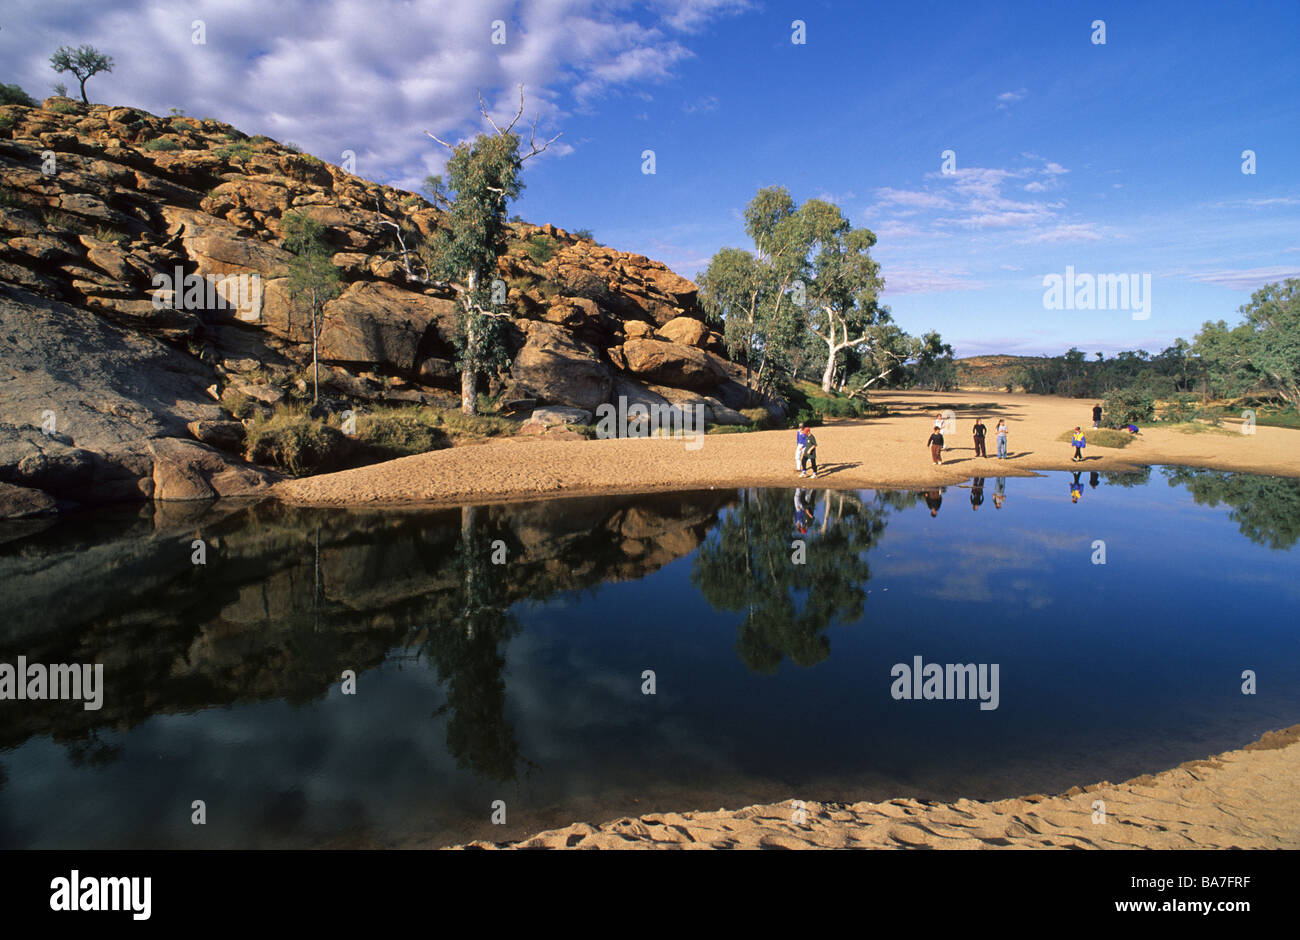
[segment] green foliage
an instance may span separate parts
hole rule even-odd
[[[491,299],[491,282],[496,276],[498,259],[504,250],[508,230],[506,208],[524,188],[519,178],[522,167],[519,138],[511,132],[478,135],[473,142],[462,142],[453,148],[447,167],[447,179],[428,177],[425,185],[433,203],[446,209],[446,228],[439,228],[426,244],[425,254],[435,275],[461,285],[456,342],[462,369],[462,402],[467,414],[477,410],[475,382],[482,370],[506,364],[505,332]]]
[[[809,396],[807,400],[811,410],[819,413],[824,416],[846,418],[862,417],[867,403],[858,400],[839,396]]]
[[[1273,412],[1261,411],[1257,413],[1256,422],[1257,426],[1267,426],[1300,429],[1300,411],[1292,407]]]
[[[17,84],[10,84],[0,83],[0,105],[20,105],[28,107],[36,107],[37,102],[33,99]]]
[[[599,304],[608,304],[612,297],[612,293],[607,283],[601,278],[590,271],[583,269],[574,269],[561,278],[559,287],[564,296],[589,299]]]
[[[1145,486],[1149,482],[1151,474],[1151,467],[1147,466],[1136,470],[1120,471],[1102,471],[1102,477],[1106,484],[1129,488]]]
[[[353,455],[353,442],[340,430],[296,407],[283,407],[268,417],[257,417],[246,427],[246,458],[260,465],[275,467],[295,476],[301,476],[343,469],[350,465]]]
[[[254,153],[253,149],[248,144],[242,143],[227,143],[216,148],[214,152],[223,159],[229,161],[237,159],[243,161],[252,157]]]
[[[740,414],[748,419],[755,428],[762,429],[769,429],[781,426],[768,409],[759,407],[760,408],[746,408],[740,410]]]
[[[48,105],[48,109],[57,113],[71,113],[77,110],[76,105],[70,100],[55,100]]]
[[[542,233],[535,233],[527,241],[525,250],[529,257],[534,263],[543,264],[551,260],[559,249],[561,244],[555,239]]]
[[[295,143],[287,141],[281,144],[282,148],[291,152],[298,154],[302,153],[302,148]]]
[[[1160,411],[1159,417],[1161,421],[1177,423],[1189,422],[1208,417],[1217,422],[1219,416],[1213,410],[1203,409],[1198,405],[1198,396],[1188,393],[1178,395],[1164,404]]]
[[[246,456],[253,462],[277,468],[296,476],[324,473],[449,447],[456,442],[474,441],[511,434],[518,426],[512,421],[492,415],[465,415],[456,410],[439,410],[421,406],[373,406],[356,414],[355,435],[344,434],[337,419],[313,417],[303,405],[282,405],[269,414],[259,414],[259,408],[244,408],[244,417],[253,417],[246,436]],[[238,393],[230,393],[226,408],[245,400]]]
[[[299,212],[287,212],[281,220],[285,248],[293,255],[288,272],[288,292],[292,306],[310,317],[313,365],[313,398],[319,396],[319,384],[316,372],[321,316],[325,304],[340,294],[340,278],[338,268],[332,263],[333,251],[324,240],[324,227],[318,220]]]
[[[439,426],[445,429],[454,441],[473,440],[510,435],[517,429],[518,425],[509,419],[495,415],[479,414],[468,415],[459,410],[446,410],[438,414]]]
[[[1103,399],[1103,414],[1107,425],[1112,428],[1119,428],[1130,423],[1139,425],[1152,419],[1154,415],[1154,396],[1145,388],[1122,388],[1109,391]]]
[[[958,371],[954,360],[952,346],[943,342],[939,333],[935,331],[929,331],[922,336],[918,347],[910,351],[909,358],[915,360],[902,371],[903,383],[910,387],[928,388],[938,391],[947,391],[957,388]]]
[[[1239,309],[1244,321],[1232,329],[1223,321],[1205,324],[1194,340],[1192,350],[1199,357],[1214,380],[1216,388],[1229,394],[1239,394],[1253,388],[1261,388],[1280,396],[1295,407],[1300,407],[1300,279],[1290,278],[1283,282],[1267,285],[1254,293],[1250,302]]]
[[[97,226],[92,236],[102,242],[118,245],[122,245],[129,241],[129,237],[126,233],[112,229],[106,226]]]
[[[101,72],[112,72],[114,65],[113,59],[89,45],[83,45],[73,49],[62,45],[50,58],[51,67],[56,73],[71,72],[79,81],[83,103],[89,103],[85,91],[85,82],[92,76]]]
[[[806,564],[790,564],[791,504],[787,491],[763,489],[743,491],[739,504],[708,535],[692,561],[691,580],[712,608],[737,615],[735,649],[750,670],[774,674],[786,659],[804,669],[823,661],[831,654],[826,630],[832,623],[851,624],[861,620],[870,572],[866,559],[885,528],[889,505],[881,493],[868,501],[852,493],[827,493],[817,522],[817,508],[805,502],[796,507],[803,511],[796,523],[808,542]]]
[[[0,114],[0,130],[7,130],[13,127],[17,124],[17,119],[15,115],[7,113]]]
[[[1185,468],[1162,468],[1170,486],[1184,486],[1189,490],[1197,504],[1215,506],[1223,503],[1231,507],[1229,517],[1239,525],[1240,531],[1254,542],[1276,550],[1290,550],[1300,539],[1300,480],[1292,478]]]
[[[45,227],[52,230],[76,234],[88,234],[90,230],[88,224],[79,216],[61,210],[42,207],[33,207],[29,205],[28,208]]]
[[[178,151],[182,149],[178,143],[172,139],[159,137],[148,141],[141,148],[146,151]]]
[[[228,387],[221,393],[221,405],[236,419],[245,420],[254,417],[259,410],[256,400],[232,387]]]
[[[1128,446],[1134,436],[1130,432],[1123,430],[1101,429],[1083,429],[1088,445],[1119,449]],[[1068,443],[1072,440],[1073,430],[1068,430],[1059,435],[1057,440],[1064,443]]]
[[[774,395],[793,376],[796,366],[790,352],[801,347],[805,328],[801,311],[790,295],[794,281],[803,274],[811,242],[787,190],[777,187],[760,190],[745,210],[746,230],[755,245],[755,253],[727,246],[717,252],[698,279],[701,305],[710,323],[723,325],[723,340],[732,359],[744,365],[752,399]]]
[[[395,408],[376,408],[357,417],[356,441],[371,452],[368,457],[378,460],[391,459],[448,447],[450,443],[446,429],[434,423],[435,413],[426,408],[399,407]]]

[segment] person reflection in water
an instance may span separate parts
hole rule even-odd
[[[795,489],[794,496],[795,515],[794,522],[796,530],[802,535],[807,533],[809,525],[814,521],[814,514],[807,504],[808,491],[801,489]]]
[[[932,517],[936,517],[942,503],[942,493],[940,489],[936,489],[926,493],[924,498]]]
[[[1090,488],[1095,489],[1099,486],[1100,480],[1099,472],[1095,471],[1090,472],[1089,484]]]
[[[1083,490],[1083,485],[1080,479],[1080,472],[1074,472],[1072,481],[1070,485],[1070,490],[1072,503],[1077,503],[1081,497]]]
[[[973,511],[977,511],[984,501],[984,490],[985,478],[981,477],[973,478],[970,499]]]
[[[996,509],[1001,509],[1005,500],[1005,489],[1006,477],[997,477],[995,480],[995,488],[993,496],[993,502]]]

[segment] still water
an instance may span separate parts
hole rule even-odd
[[[103,706],[93,711],[74,701],[0,701],[0,848],[433,846],[654,811],[735,808],[758,801],[997,798],[1135,776],[1238,746],[1300,720],[1300,480],[1166,468],[1134,475],[1050,473],[1038,478],[983,478],[929,492],[749,490],[570,499],[448,510],[355,511],[290,509],[274,503],[151,507],[0,526],[0,663],[102,663]],[[898,700],[892,669],[922,662],[997,665],[997,708],[966,699]],[[1254,671],[1255,693],[1242,694],[1246,670]]]

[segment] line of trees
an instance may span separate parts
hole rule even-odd
[[[1300,410],[1300,279],[1293,278],[1264,286],[1253,294],[1250,302],[1238,308],[1243,320],[1231,326],[1225,321],[1206,322],[1190,342],[1179,337],[1172,345],[1154,355],[1144,350],[1124,351],[1107,360],[1099,351],[1091,361],[1079,348],[1018,369],[1008,382],[1008,390],[1018,387],[1028,392],[1083,397],[1101,397],[1120,391],[1137,391],[1153,397],[1199,396],[1202,402],[1245,396],[1276,398]]]

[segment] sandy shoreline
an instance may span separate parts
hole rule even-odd
[[[1039,794],[990,802],[963,800],[947,803],[899,799],[876,803],[835,804],[806,801],[802,820],[792,800],[729,811],[647,814],[636,818],[626,817],[594,826],[582,822],[510,843],[471,842],[454,848],[504,849],[539,848],[623,849],[806,848],[1082,848],[1159,849],[1300,848],[1300,724],[1269,733],[1246,747],[1117,784],[1102,782],[1053,796]],[[1100,801],[1104,803],[1105,823],[1094,821]]]
[[[873,397],[891,410],[891,417],[830,424],[818,430],[819,488],[922,488],[960,483],[974,476],[1032,476],[1043,470],[1119,471],[1164,464],[1300,477],[1300,432],[1260,426],[1253,435],[1242,434],[1232,425],[1193,434],[1165,428],[1147,429],[1125,449],[1088,446],[1084,463],[1071,463],[1072,449],[1056,437],[1077,425],[1089,429],[1091,400],[978,391],[946,393],[886,392]],[[514,438],[442,450],[341,472],[281,482],[271,492],[284,502],[309,505],[453,504],[578,495],[598,495],[748,486],[795,486],[800,479],[794,471],[793,431],[776,431],[706,436],[693,451],[681,439],[579,440]],[[969,428],[980,415],[991,430],[1000,417],[1009,422],[1009,459],[976,458]],[[957,414],[957,428],[941,466],[932,465],[925,443],[935,412],[950,408]],[[990,432],[988,450],[997,452]]]

